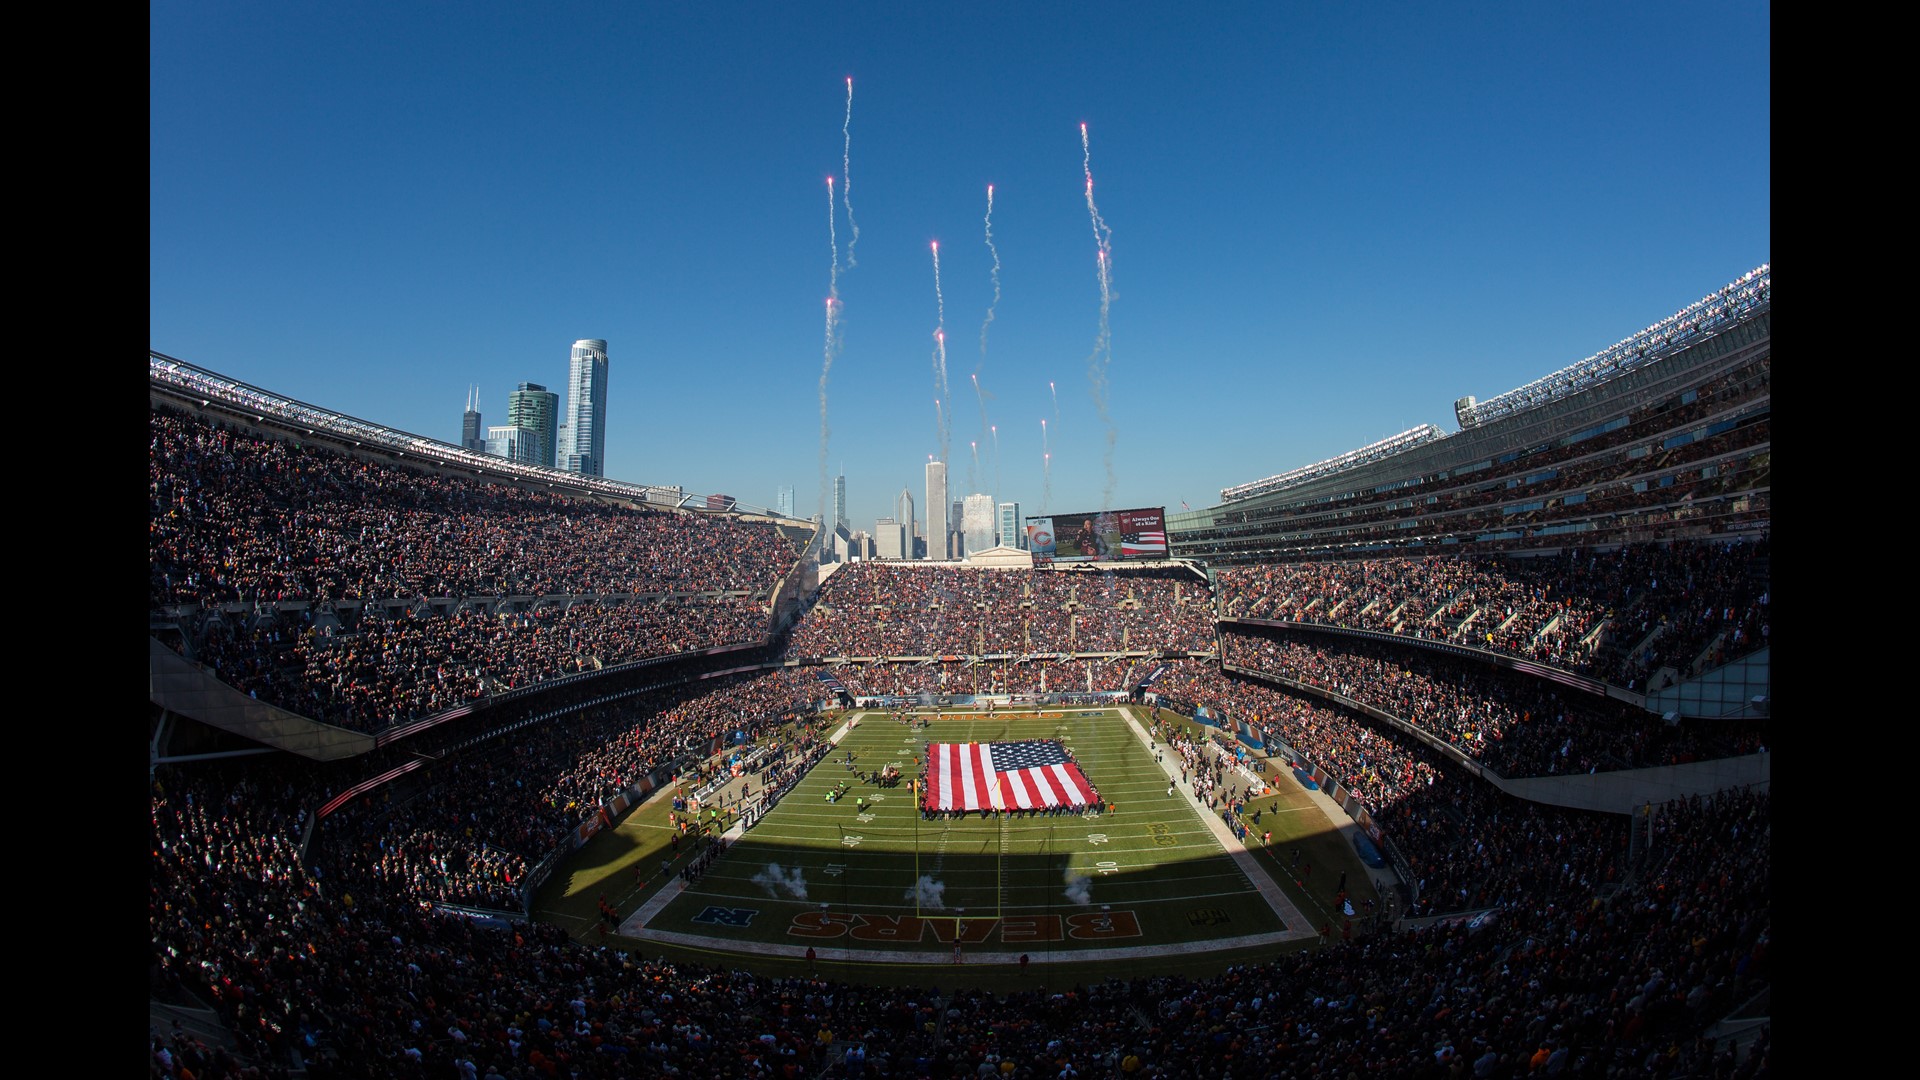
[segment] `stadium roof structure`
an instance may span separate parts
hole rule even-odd
[[[1417,427],[1327,460],[1253,482],[1222,489],[1221,496],[1223,504],[1241,501],[1282,489],[1293,484],[1300,483],[1381,460],[1444,436],[1440,429],[1431,424],[1422,424]]]
[[[1455,403],[1456,417],[1463,431],[1574,394],[1705,340],[1770,308],[1770,262],[1753,270],[1722,289],[1594,355],[1480,404],[1468,395]]]
[[[1770,310],[1770,263],[1763,264],[1712,294],[1588,358],[1482,403],[1469,395],[1456,400],[1454,408],[1462,432],[1585,392],[1651,363],[1681,352]],[[1436,426],[1425,424],[1326,460],[1252,482],[1221,489],[1221,505],[1241,502],[1375,463],[1446,437]]]

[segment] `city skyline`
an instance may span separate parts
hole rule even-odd
[[[538,358],[589,332],[632,357],[604,417],[605,476],[770,504],[786,483],[802,518],[840,502],[794,466],[845,479],[847,522],[867,529],[930,453],[947,463],[949,491],[1019,502],[1026,516],[1126,506],[1212,506],[1224,488],[1328,458],[1427,421],[1450,431],[1456,397],[1490,398],[1594,353],[1770,260],[1770,12],[1764,4],[1567,10],[1506,3],[1463,13],[1408,5],[1361,11],[1225,6],[1196,13],[1124,4],[1111,11],[901,12],[855,4],[829,26],[799,11],[599,9],[599,18],[498,10],[463,19],[370,5],[234,14],[211,6],[156,10],[150,40],[150,346],[189,362],[325,408],[457,444],[447,404],[463,388],[559,382]],[[837,352],[822,356],[822,300],[837,293]],[[590,31],[595,64],[572,63]],[[1691,137],[1711,115],[1715,138]]]

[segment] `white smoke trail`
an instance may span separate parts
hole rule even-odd
[[[990,425],[990,430],[992,441],[992,458],[995,474],[995,486],[994,491],[996,502],[998,502],[1001,489],[1001,477],[1000,460],[998,450],[997,425]]]
[[[853,92],[853,81],[849,75],[846,79],[847,93],[846,115],[843,124],[843,179],[842,198],[849,221],[851,235],[849,243],[847,269],[851,269],[858,264],[855,255],[855,246],[859,237],[859,230],[851,208],[850,197],[850,127]]]
[[[1113,462],[1117,434],[1108,407],[1108,372],[1111,362],[1111,343],[1109,315],[1111,299],[1111,231],[1098,211],[1093,192],[1094,183],[1090,167],[1090,146],[1086,124],[1082,122],[1083,168],[1085,179],[1085,195],[1096,245],[1097,277],[1100,296],[1099,326],[1093,350],[1088,359],[1088,376],[1096,408],[1106,428],[1105,467],[1105,487],[1101,509],[1110,509],[1115,484]]]
[[[981,415],[982,434],[990,427],[985,401],[985,392],[981,385],[979,376],[984,367],[987,351],[989,327],[994,320],[997,306],[1001,293],[999,274],[1001,267],[1001,262],[992,236],[991,219],[993,208],[993,187],[990,183],[987,188],[987,209],[985,217],[985,242],[994,260],[990,272],[993,294],[981,328],[980,339],[980,358],[973,379]],[[995,493],[997,498],[998,488],[996,483]]]
[[[838,324],[839,316],[839,297],[837,283],[839,272],[835,226],[833,178],[827,177],[830,247],[830,286],[826,306],[822,369],[819,382],[820,429],[818,508],[821,522],[825,523],[829,487],[828,458],[830,435],[828,404],[828,384],[831,367],[839,348]]]
[[[933,271],[938,317],[933,358],[936,390],[940,401],[950,400],[946,351],[944,340],[944,301],[941,283],[938,241],[931,243]],[[950,461],[950,419],[943,410],[936,433],[940,450],[939,460],[944,463]]]
[[[1046,447],[1046,417],[1041,417],[1041,513],[1046,513],[1046,508],[1054,503],[1054,453]]]

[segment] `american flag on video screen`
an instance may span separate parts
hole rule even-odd
[[[925,807],[936,810],[1036,809],[1093,804],[1093,788],[1056,740],[1025,740],[1016,742],[933,744],[929,747]]]
[[[1124,557],[1140,557],[1167,554],[1167,538],[1164,529],[1123,533],[1120,553]]]

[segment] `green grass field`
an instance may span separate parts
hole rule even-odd
[[[1282,883],[1284,920],[1225,849],[1189,795],[1167,796],[1167,773],[1131,724],[1113,710],[1067,710],[1065,715],[1017,719],[947,718],[910,730],[882,712],[865,713],[836,749],[696,881],[681,889],[676,872],[691,855],[669,851],[664,799],[642,807],[613,831],[595,837],[543,893],[541,906],[588,937],[594,890],[610,898],[638,945],[792,959],[813,946],[824,961],[941,963],[960,941],[969,962],[1008,962],[1021,953],[1040,961],[1124,962],[1129,955],[1195,958],[1212,950],[1266,952],[1315,935],[1330,899],[1293,882],[1281,853],[1302,845],[1324,868],[1361,870],[1351,851],[1290,777],[1276,780],[1277,793],[1257,800],[1274,835],[1272,851],[1253,851],[1254,873]],[[857,771],[895,764],[911,777],[929,742],[983,742],[1030,738],[1060,738],[1116,813],[922,819],[906,783],[890,790],[863,783],[841,762],[851,750]],[[1353,896],[1371,895],[1364,872],[1354,872]],[[853,785],[837,804],[824,797],[844,779]],[[658,871],[666,857],[674,873]]]

